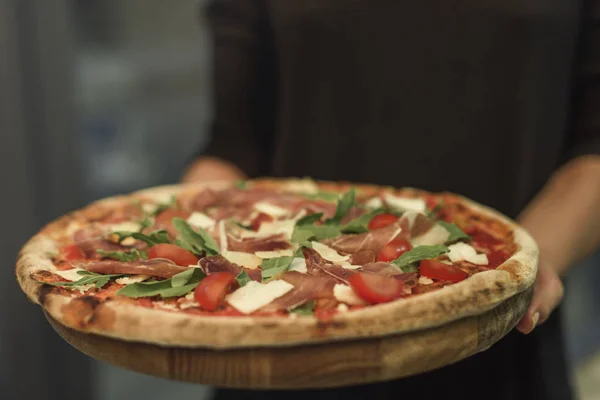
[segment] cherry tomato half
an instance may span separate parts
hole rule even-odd
[[[378,255],[377,261],[388,262],[392,261],[399,257],[404,253],[412,249],[411,244],[407,240],[403,239],[394,239],[385,246],[382,249]]]
[[[273,221],[273,219],[270,215],[263,213],[259,213],[254,219],[251,224],[251,229],[254,231],[258,231],[260,227],[263,222],[268,222]]]
[[[235,276],[228,272],[216,272],[206,277],[199,283],[194,292],[194,297],[203,309],[210,311],[215,310],[220,305],[221,305],[225,297],[235,282]]]
[[[456,266],[446,264],[433,260],[422,260],[419,267],[420,274],[428,278],[454,282],[454,283],[459,282],[467,278],[468,274]]]
[[[193,265],[197,263],[197,257],[189,251],[178,246],[171,244],[164,243],[160,243],[155,245],[151,247],[148,253],[148,259],[161,258],[165,258],[170,260],[174,262],[175,264],[183,266]]]
[[[404,286],[403,282],[392,277],[359,272],[350,276],[348,279],[349,284],[358,296],[369,303],[374,304],[388,302],[401,297],[404,292]]]
[[[398,216],[388,213],[382,213],[384,214],[379,214],[373,217],[370,221],[368,225],[368,229],[371,230],[379,229],[385,227],[394,223],[398,220]]]

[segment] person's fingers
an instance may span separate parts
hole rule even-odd
[[[525,334],[529,333],[538,325],[544,322],[555,308],[559,305],[563,297],[564,289],[559,277],[554,271],[547,269],[540,269],[534,289],[534,295],[530,305],[526,313],[522,319],[518,324],[516,329]]]

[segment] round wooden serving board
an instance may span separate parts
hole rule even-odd
[[[144,343],[122,341],[74,330],[59,323],[46,313],[47,318],[53,327],[68,343],[89,356],[123,368],[163,378],[231,388],[279,389],[321,388],[370,383],[401,378],[435,369],[450,364],[487,349],[512,330],[525,313],[533,293],[533,286],[483,314],[458,320],[440,327],[377,338],[275,348],[245,348],[229,350],[219,350],[199,348],[165,347]]]

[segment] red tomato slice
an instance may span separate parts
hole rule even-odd
[[[503,250],[500,250],[492,252],[491,253],[487,255],[488,261],[488,265],[485,266],[491,269],[492,269],[497,267],[503,263],[509,258],[510,258],[510,254],[507,252]]]
[[[171,209],[167,209],[156,216],[155,224],[158,225],[170,224],[173,218],[177,217],[181,218],[186,219],[190,216],[189,212],[183,210]]]
[[[197,263],[197,257],[189,251],[173,244],[161,243],[162,244],[157,244],[151,247],[148,253],[148,259],[161,258],[165,258],[170,260],[174,262],[175,264],[183,266],[193,265]]]
[[[398,216],[388,213],[382,213],[384,214],[379,214],[373,217],[370,221],[368,225],[368,230],[373,230],[382,228],[392,224],[398,220]]]
[[[394,239],[381,249],[376,261],[389,262],[394,260],[404,253],[412,249],[411,244],[407,240],[403,239]]]
[[[269,222],[274,220],[271,216],[264,213],[259,213],[257,217],[255,217],[251,224],[251,229],[254,231],[258,231],[260,227],[263,222]]]
[[[194,292],[194,297],[203,309],[210,311],[214,310],[223,303],[224,298],[235,282],[235,276],[228,272],[216,272],[206,277],[199,283]]]
[[[64,258],[69,261],[72,260],[85,259],[85,255],[81,249],[74,244],[66,247],[63,251]]]
[[[359,272],[350,276],[348,279],[349,284],[359,297],[372,304],[388,302],[396,299],[402,296],[404,292],[403,290],[404,286],[403,282],[391,277]]]
[[[459,282],[467,278],[468,274],[459,268],[453,265],[449,265],[433,260],[421,260],[419,268],[420,274],[428,278],[454,282],[454,283]]]

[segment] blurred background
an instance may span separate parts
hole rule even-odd
[[[210,40],[201,12],[202,0],[180,0],[173,2],[158,0],[76,0],[34,1],[5,0],[0,3],[0,172],[2,187],[0,205],[5,223],[0,234],[0,257],[5,266],[0,273],[0,389],[6,399],[59,399],[122,400],[134,398],[157,400],[188,397],[200,400],[210,398],[210,388],[171,382],[129,372],[87,358],[62,341],[49,327],[38,308],[26,302],[13,277],[14,260],[20,246],[43,224],[67,211],[97,198],[150,186],[176,182],[186,162],[205,145],[208,137],[207,127],[211,116],[210,91]],[[594,289],[600,279],[600,259],[598,255],[572,271],[567,284],[566,313],[567,346],[576,387],[582,400],[600,399],[600,292]]]

